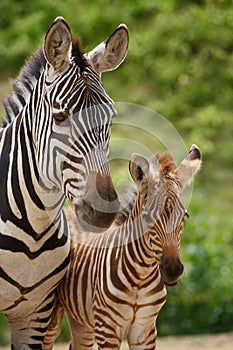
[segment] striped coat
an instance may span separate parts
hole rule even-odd
[[[83,53],[78,40],[74,38],[66,21],[59,16],[47,31],[44,42],[44,48],[27,61],[13,85],[13,93],[4,101],[7,117],[0,129],[0,263],[0,309],[7,317],[11,333],[11,349],[41,349],[46,331],[51,315],[55,298],[54,290],[65,273],[69,262],[70,252],[69,232],[63,209],[66,196],[74,203],[79,220],[98,227],[109,227],[114,218],[118,205],[117,195],[111,180],[108,162],[110,129],[115,110],[114,103],[105,90],[101,81],[101,72],[114,69],[124,60],[128,45],[128,35],[126,25],[121,25],[116,29],[109,39],[87,54]],[[111,212],[105,210],[101,211],[98,206],[102,194],[105,204],[104,209],[111,207]],[[90,186],[95,181],[96,186]]]
[[[105,235],[98,236],[90,232],[81,232],[76,222],[75,216],[71,209],[67,209],[66,213],[72,234],[71,261],[66,275],[58,289],[59,300],[47,335],[45,349],[52,348],[52,344],[59,331],[63,310],[66,311],[72,335],[71,350],[92,349],[95,336],[99,349],[119,349],[122,339],[127,338],[130,349],[156,349],[156,332],[155,323],[158,313],[165,302],[167,294],[166,285],[175,285],[184,268],[179,257],[180,240],[186,209],[181,194],[187,182],[191,180],[200,167],[201,161],[200,153],[197,147],[193,146],[188,156],[177,169],[173,160],[169,154],[163,154],[149,162],[141,156],[134,154],[131,159],[129,168],[131,175],[137,186],[137,192],[135,200],[130,210],[123,211]]]

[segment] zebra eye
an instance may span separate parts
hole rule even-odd
[[[53,108],[56,109],[60,109],[60,104],[56,102],[53,104]]]
[[[54,119],[56,124],[59,124],[63,122],[68,119],[69,114],[68,110],[64,110],[66,111],[62,111],[57,113],[53,113],[53,119]]]

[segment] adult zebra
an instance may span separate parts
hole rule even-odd
[[[72,341],[70,349],[75,350],[92,349],[95,336],[99,349],[118,349],[124,337],[127,337],[130,349],[134,350],[138,349],[149,350],[156,349],[156,334],[155,321],[160,310],[166,300],[166,285],[174,286],[184,269],[179,257],[180,242],[184,218],[187,213],[182,197],[182,192],[185,186],[193,177],[200,167],[201,163],[201,155],[199,149],[193,145],[188,155],[177,169],[173,159],[169,153],[162,154],[148,162],[145,158],[137,154],[132,155],[129,167],[130,173],[138,188],[136,198],[129,212],[129,208],[121,213],[115,224],[120,226],[111,226],[105,235],[99,236],[95,234],[78,232],[79,229],[70,211],[68,221],[71,226],[71,260],[66,274],[58,288],[59,301],[53,315],[45,341],[44,349],[51,349],[54,341],[60,330],[63,311],[65,309],[71,329]]]
[[[13,94],[4,102],[8,118],[0,130],[0,191],[1,195],[0,208],[0,311],[6,314],[11,332],[11,349],[41,349],[45,332],[50,319],[54,300],[54,290],[67,269],[70,253],[70,245],[66,220],[62,209],[66,196],[75,204],[77,216],[83,221],[94,226],[109,227],[118,208],[118,199],[110,177],[108,162],[110,127],[115,110],[113,102],[107,94],[100,80],[101,72],[115,69],[124,60],[128,45],[128,34],[126,25],[120,25],[109,38],[87,54],[83,54],[78,40],[73,37],[66,21],[59,16],[50,27],[45,37],[44,50],[40,49],[36,55],[27,62],[13,86]],[[95,205],[96,200],[101,203],[97,209]],[[89,187],[89,183],[96,184]]]

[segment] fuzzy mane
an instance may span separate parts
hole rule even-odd
[[[13,90],[12,94],[7,97],[3,102],[3,105],[6,111],[7,115],[7,120],[3,124],[4,127],[11,122],[21,111],[27,103],[32,92],[40,76],[45,68],[46,61],[44,55],[43,50],[40,48],[32,57],[27,60],[25,64],[21,70],[17,79],[12,82],[12,86]]]
[[[12,82],[12,86],[13,90],[12,94],[5,98],[3,105],[6,111],[7,118],[1,126],[4,127],[13,121],[18,114],[22,111],[23,107],[27,104],[30,97],[34,89],[39,78],[44,71],[46,63],[44,52],[41,47],[38,51],[29,58],[21,69],[19,74],[17,78]],[[81,43],[79,38],[73,37],[72,40],[72,56],[77,65],[79,66],[81,71],[83,71],[87,65],[87,63],[84,57]]]
[[[81,43],[81,41],[79,37],[72,36],[72,56],[74,59],[76,63],[80,68],[81,72],[84,70],[87,65],[87,62],[83,54],[85,51]]]
[[[156,158],[160,166],[160,171],[165,175],[169,174],[170,172],[174,172],[174,171],[176,168],[176,164],[172,156],[169,152],[164,152],[159,154],[158,155],[157,153]]]

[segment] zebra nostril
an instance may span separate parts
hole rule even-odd
[[[184,265],[180,262],[180,275],[183,273],[184,269]]]
[[[184,270],[184,267],[179,258],[167,257],[163,257],[160,264],[160,270],[164,283],[169,286],[172,286],[176,284],[178,279],[182,274]]]

